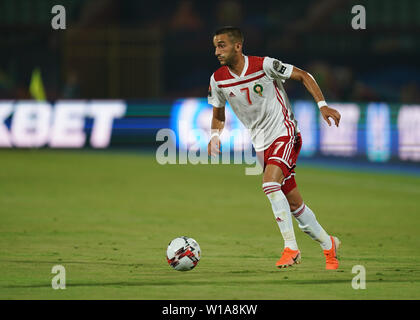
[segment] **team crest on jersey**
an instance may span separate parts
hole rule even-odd
[[[263,88],[262,85],[258,84],[255,84],[253,88],[253,91],[258,94],[258,95],[262,97]]]

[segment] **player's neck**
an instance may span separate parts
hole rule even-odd
[[[228,66],[231,72],[232,72],[238,76],[240,76],[242,73],[243,69],[245,65],[245,59],[243,54],[242,54],[238,56],[238,57],[232,64]]]

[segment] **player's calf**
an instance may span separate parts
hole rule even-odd
[[[301,230],[305,233],[309,235],[312,239],[320,243],[322,249],[326,258],[326,269],[330,270],[333,269],[337,269],[339,265],[336,253],[337,250],[340,245],[340,242],[338,238],[330,236],[326,232],[319,223],[316,218],[312,210],[303,203],[299,208],[292,212],[293,215],[299,223],[298,225]]]
[[[292,212],[293,215],[298,222],[298,226],[303,232],[307,234],[314,240],[320,243],[323,250],[327,250],[331,249],[332,243],[330,237],[322,227],[317,220],[314,213],[309,207],[303,203],[299,208]]]

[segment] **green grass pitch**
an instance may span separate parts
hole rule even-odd
[[[268,201],[261,188],[261,176],[246,176],[243,165],[158,165],[153,154],[78,151],[21,150],[1,150],[0,159],[0,299],[273,299],[420,299],[420,238],[419,234],[420,210],[420,178],[411,176],[324,169],[297,165],[297,182],[307,204],[311,207],[326,230],[342,240],[339,256],[341,264],[339,270],[327,271],[321,248],[294,224],[298,243],[302,253],[302,264],[285,270],[276,269],[275,264],[282,250],[282,239]],[[170,240],[183,234],[195,238],[202,248],[202,259],[194,270],[185,273],[172,270],[166,262],[166,248]],[[60,264],[66,268],[66,290],[54,290],[51,286],[53,266]],[[363,265],[366,270],[366,289],[355,290],[351,286],[353,265]]]

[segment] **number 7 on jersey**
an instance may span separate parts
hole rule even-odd
[[[251,106],[252,102],[250,99],[249,88],[247,87],[245,88],[240,89],[241,93],[242,92],[246,91],[246,94],[248,102]]]

